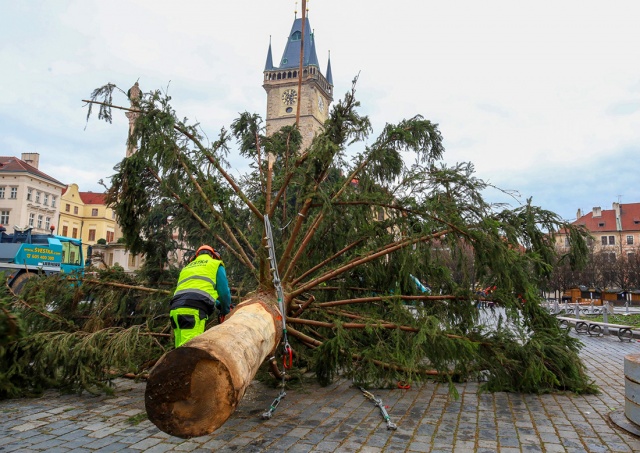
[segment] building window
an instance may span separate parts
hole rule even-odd
[[[607,244],[607,236],[601,236],[601,242],[603,246],[606,246]]]
[[[65,212],[70,212],[70,204],[66,203],[68,204],[65,204]]]
[[[34,227],[35,219],[35,215],[34,213],[30,213],[29,216],[29,225],[30,227]]]
[[[42,215],[38,215],[37,226],[38,229],[42,229],[43,216]]]
[[[74,206],[74,214],[77,215],[78,213],[78,207],[76,206]]]
[[[12,187],[11,189],[10,198],[13,199],[17,199],[17,187]]]
[[[43,204],[46,206],[48,206],[49,202],[49,194],[46,194],[45,192],[44,196],[44,200]]]
[[[135,267],[136,261],[136,255],[132,254],[129,254],[129,268],[131,268]]]
[[[107,243],[113,242],[114,240],[114,232],[110,231],[107,231],[106,234],[106,239]]]
[[[0,224],[4,225],[9,224],[9,215],[10,211],[0,211]]]
[[[564,239],[564,245],[565,247],[569,247],[570,245],[569,241],[569,237],[567,236],[565,236]]]
[[[626,238],[627,245],[633,245],[633,237],[632,235],[628,235]]]
[[[109,253],[108,264],[109,266],[113,266],[113,255],[114,255],[113,253]]]
[[[72,238],[77,238],[78,230],[77,228],[73,228],[72,231]]]
[[[97,208],[93,208],[92,211],[92,216],[98,216],[98,210]]]
[[[32,201],[33,188],[28,188],[27,191],[27,201]]]
[[[54,208],[56,207],[56,196],[52,196],[51,199],[51,207]]]
[[[0,187],[0,199],[4,199],[5,197],[5,187]]]
[[[65,236],[66,238],[68,231],[68,226],[63,226],[62,231],[62,236]]]
[[[615,245],[615,236],[609,236],[609,245]]]
[[[91,241],[95,241],[96,231],[95,229],[90,229],[88,233],[88,240]]]
[[[46,217],[45,220],[45,229],[48,230],[50,229],[51,223],[51,219],[50,217]]]
[[[37,191],[36,192],[36,196],[35,201],[36,203],[40,203],[41,192]]]

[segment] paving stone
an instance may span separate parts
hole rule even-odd
[[[254,381],[256,398],[242,403],[227,423],[211,435],[187,440],[174,437],[160,431],[147,419],[135,426],[127,422],[129,418],[144,412],[144,383],[116,380],[116,398],[67,395],[47,392],[42,398],[0,401],[0,453],[30,451],[51,453],[76,452],[146,452],[159,453],[167,451],[268,453],[273,452],[303,453],[337,451],[346,453],[409,452],[549,452],[640,452],[640,440],[609,424],[608,413],[624,408],[624,356],[637,350],[637,344],[620,343],[615,337],[581,338],[586,347],[580,352],[588,372],[602,389],[599,395],[552,394],[544,395],[527,395],[500,393],[478,393],[478,383],[456,384],[460,397],[457,401],[450,397],[447,386],[440,383],[414,384],[410,390],[372,389],[372,393],[382,399],[397,430],[387,430],[379,410],[345,379],[326,387],[310,384],[305,388],[287,390],[287,397],[271,419],[262,421],[259,416],[269,404],[273,391]]]
[[[145,450],[144,449],[145,453],[163,453],[167,451],[173,451],[175,445],[171,444],[164,443],[160,443],[158,444]],[[192,451],[194,450],[189,450]]]
[[[147,450],[161,442],[161,439],[154,438],[150,437],[149,437],[129,446],[129,448],[131,448],[137,450]]]
[[[116,453],[126,451],[132,451],[128,449],[129,445],[124,443],[114,442],[110,444],[96,450],[89,450],[95,453]],[[151,450],[147,450],[148,453]]]
[[[34,429],[47,424],[47,422],[45,421],[29,421],[21,424],[13,427],[12,430],[21,432],[33,430]]]
[[[66,453],[71,451],[72,450],[65,446],[55,446],[57,447],[49,448],[45,451],[48,453]]]
[[[100,449],[116,442],[117,438],[114,436],[109,436],[111,437],[106,437],[98,439],[92,438],[87,439],[91,441],[85,444],[83,448],[96,449]]]
[[[16,442],[16,443],[5,444],[0,451],[4,453],[12,452],[17,451],[26,451],[30,450],[26,447],[24,443],[20,442]]]

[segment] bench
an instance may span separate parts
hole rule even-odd
[[[620,341],[628,340],[630,343],[633,338],[633,330],[634,326],[622,325],[618,324],[593,321],[586,319],[563,317],[556,317],[560,323],[560,327],[569,328],[569,324],[575,324],[575,330],[578,334],[601,335],[603,332],[603,327],[609,327],[617,329],[617,335]]]

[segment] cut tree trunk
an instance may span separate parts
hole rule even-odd
[[[282,320],[274,294],[260,293],[239,304],[222,324],[216,325],[180,347],[165,354],[150,372],[145,393],[145,405],[149,419],[164,432],[177,437],[188,438],[209,434],[225,423],[234,411],[264,360],[274,352],[282,336]]]

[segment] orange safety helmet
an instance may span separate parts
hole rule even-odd
[[[208,245],[202,245],[196,250],[195,257],[199,257],[198,256],[203,253],[206,253],[210,255],[216,259],[221,260],[221,257],[219,253],[212,247]]]

